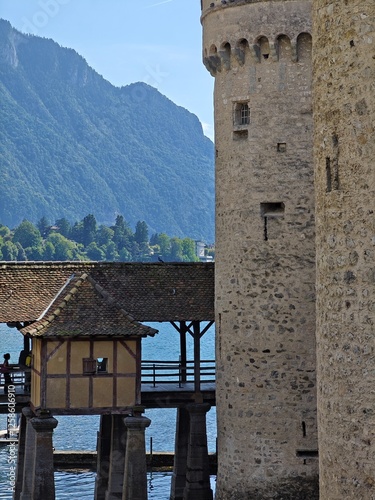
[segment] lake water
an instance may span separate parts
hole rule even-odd
[[[99,427],[99,416],[57,416],[58,425],[54,432],[54,446],[56,450],[96,450],[96,434]],[[150,418],[152,423],[146,431],[146,446],[148,450],[151,436],[154,451],[174,451],[174,441],[176,414],[176,409],[154,409],[146,411],[145,415]],[[149,324],[160,331],[154,338],[147,338],[142,341],[142,358],[149,360],[178,360],[179,352],[179,335],[170,324],[162,323]],[[55,472],[56,500],[62,500],[76,498],[83,500],[93,500],[94,494],[95,472]],[[17,363],[19,354],[23,344],[23,336],[15,329],[9,329],[6,325],[0,324],[0,332],[1,360],[3,353],[7,352],[11,354],[11,363]],[[171,473],[148,473],[148,500],[169,500]],[[8,489],[9,479],[9,468],[8,463],[9,451],[8,447],[0,447],[0,500],[11,500],[12,496]],[[210,452],[214,452],[216,448],[216,411],[213,407],[207,415],[207,427],[208,447]],[[210,328],[202,339],[202,359],[214,359],[214,328]],[[188,359],[193,360],[193,345],[192,338],[188,335]],[[6,415],[0,415],[0,428],[4,429],[6,425]],[[211,487],[215,490],[215,478],[211,477]]]

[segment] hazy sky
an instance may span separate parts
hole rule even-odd
[[[73,48],[86,59],[89,65],[114,85],[121,86],[134,82],[143,81],[155,87],[177,104],[186,108],[197,115],[202,123],[206,134],[212,138],[213,128],[213,80],[202,64],[200,9],[200,0],[0,0],[0,17],[9,20],[14,27],[21,31],[52,39],[65,47]]]

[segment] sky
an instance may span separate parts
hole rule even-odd
[[[156,88],[174,102],[197,115],[207,136],[213,139],[213,79],[202,64],[202,33],[200,21],[200,0],[0,0],[0,17],[9,21],[18,31],[52,39],[62,46],[72,48],[85,58],[89,65],[115,86],[122,86],[139,81],[143,81]]]

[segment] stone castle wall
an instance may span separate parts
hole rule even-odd
[[[318,395],[321,498],[330,500],[353,499],[372,500],[375,496],[375,392],[374,388],[375,360],[375,115],[375,0],[314,0],[314,90],[317,241],[317,343],[319,382]]]
[[[309,1],[248,2],[235,0],[226,4],[203,1],[202,21],[204,35],[203,56],[207,68],[215,78],[216,208],[216,262],[217,398],[219,463],[216,499],[235,500],[265,498],[317,498],[317,458],[313,455],[317,448],[315,366],[315,238],[312,139],[311,64],[311,5]]]

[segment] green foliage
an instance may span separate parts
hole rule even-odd
[[[118,215],[114,225],[110,227],[103,225],[97,226],[95,216],[89,213],[82,221],[77,221],[72,225],[64,219],[58,219],[52,227],[43,216],[37,225],[47,236],[42,238],[39,229],[30,222],[25,220],[12,231],[6,226],[0,225],[1,233],[6,236],[0,236],[0,259],[19,261],[33,260],[56,261],[78,260],[107,261],[132,261],[147,262],[160,260],[167,261],[182,261],[186,262],[198,260],[195,254],[195,241],[189,238],[170,237],[164,233],[159,234],[155,233],[148,240],[148,227],[144,221],[138,221],[134,234],[122,215]],[[60,227],[66,233],[70,234],[71,238],[65,237],[60,231]]]
[[[4,245],[2,246],[1,250],[3,258],[6,261],[13,261],[17,260],[18,254],[18,249],[16,245],[10,241],[6,241]]]
[[[16,243],[18,242],[24,249],[33,247],[36,248],[40,245],[42,241],[42,237],[39,230],[29,221],[23,220],[19,226],[16,229],[13,236],[13,242]]]
[[[0,182],[3,187],[0,203],[0,220],[11,228],[17,226],[24,217],[36,222],[44,239],[48,220],[55,220],[61,234],[87,246],[93,240],[92,219],[70,232],[69,226],[61,221],[74,221],[94,212],[98,222],[107,225],[112,222],[114,213],[126,213],[132,228],[140,218],[146,222],[150,232],[172,234],[182,238],[187,236],[212,242],[214,238],[214,150],[212,142],[205,137],[197,117],[173,103],[155,89],[141,82],[117,89],[91,69],[75,51],[61,48],[51,40],[19,34],[8,23],[0,20],[0,37],[2,44],[0,71]],[[123,231],[121,235],[116,234],[117,253],[125,249],[129,254],[133,242],[127,232]]]

